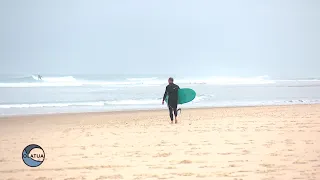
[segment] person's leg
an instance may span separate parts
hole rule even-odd
[[[175,119],[175,123],[177,123],[177,104],[174,104],[172,107],[174,113]]]
[[[178,108],[177,110],[177,114],[179,112],[181,115],[181,108]]]
[[[169,105],[168,109],[169,107],[169,113],[170,117],[172,123],[173,121],[173,110]]]
[[[177,108],[176,108],[172,111],[174,111],[175,119],[177,116]]]

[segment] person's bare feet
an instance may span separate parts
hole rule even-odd
[[[177,124],[177,117],[175,120],[175,124]]]

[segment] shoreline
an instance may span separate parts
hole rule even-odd
[[[105,115],[126,114],[142,113],[155,112],[167,112],[168,110],[166,107],[164,108],[145,109],[135,110],[120,110],[100,111],[76,112],[70,112],[52,113],[36,114],[16,115],[0,116],[0,121],[6,119],[26,118],[39,117],[51,117],[68,116],[91,115]],[[248,108],[252,108],[277,107],[284,107],[289,106],[287,107],[297,106],[301,106],[303,107],[308,106],[312,106],[316,105],[320,106],[320,103],[315,103],[311,104],[289,104],[269,105],[256,105],[236,106],[231,106],[203,107],[191,107],[183,108],[182,111],[195,110],[211,110],[218,109],[216,110],[223,109],[239,109],[244,108],[244,109]]]

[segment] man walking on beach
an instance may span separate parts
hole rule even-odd
[[[168,103],[167,101],[170,115],[171,123],[173,123],[173,113],[175,117],[175,123],[177,123],[177,114],[178,96],[178,91],[180,88],[180,87],[172,82],[174,81],[172,77],[171,76],[168,80],[168,84],[169,83],[166,87],[162,102],[163,105],[167,95],[168,95]]]

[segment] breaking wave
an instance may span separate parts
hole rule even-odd
[[[42,77],[40,80],[35,74],[30,76],[18,77],[10,78],[5,81],[0,82],[0,87],[44,87],[79,86],[100,86],[119,87],[142,86],[158,86],[167,84],[167,79],[163,78],[154,77],[138,78],[129,78],[119,79],[115,80],[106,78],[106,79],[89,80],[84,78],[79,79],[72,76],[64,76]],[[249,77],[228,77],[214,76],[212,77],[207,77],[195,79],[189,78],[181,79],[177,78],[175,82],[178,84],[198,84],[221,85],[251,85],[268,84],[272,84],[276,82],[267,76]]]
[[[167,79],[163,78],[154,77],[138,78],[132,78],[114,79],[102,78],[94,80],[90,79],[82,78],[76,78],[72,76],[63,76],[43,77],[40,79],[34,75],[26,76],[10,78],[4,81],[0,81],[0,87],[59,87],[96,86],[116,88],[117,87],[125,87],[148,86],[162,86],[167,84]],[[316,86],[320,85],[320,79],[310,79],[288,80],[271,80],[268,76],[246,77],[238,77],[216,76],[211,77],[195,78],[177,78],[174,82],[180,85],[218,85],[222,86],[243,85],[262,85],[275,84],[289,86]]]
[[[0,104],[0,109],[2,108],[6,109],[11,108],[31,108],[52,107],[60,107],[81,106],[106,106],[110,105],[115,106],[119,105],[123,106],[130,105],[161,105],[161,99],[159,98],[157,99],[141,99],[137,100],[133,99],[118,100],[106,101],[98,101],[78,102],[65,102],[45,103],[34,103],[8,104]],[[206,95],[202,95],[195,97],[195,99],[190,103],[197,103],[205,99]]]
[[[160,104],[160,101],[158,100],[129,100],[131,99],[127,100],[109,101],[103,101],[83,102],[71,102],[51,103],[42,103],[22,104],[0,104],[0,108],[31,108],[50,107],[61,107],[80,106],[97,106],[116,105],[153,105]]]

